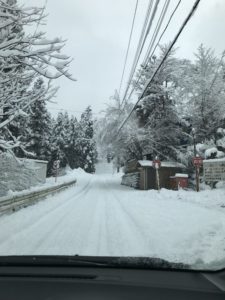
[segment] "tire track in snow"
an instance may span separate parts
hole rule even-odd
[[[93,189],[89,198],[85,199],[88,205],[90,205],[90,203],[94,203],[94,210],[92,207],[92,214],[89,220],[89,224],[87,224],[86,229],[85,239],[80,249],[80,254],[83,255],[97,255],[97,256],[101,254],[103,248],[105,253],[108,253],[108,244],[106,241],[108,238],[108,233],[106,221],[108,219],[108,215],[106,207],[106,194],[102,192],[102,190],[99,194],[99,188],[101,191],[102,184],[102,178],[96,175],[96,179],[93,185]],[[96,190],[98,193],[96,196]]]
[[[110,221],[110,226],[108,226],[108,236],[110,236],[110,244],[108,241],[108,246],[111,250],[112,255],[123,255],[127,257],[128,253],[134,252],[137,254],[138,251],[141,255],[141,252],[147,248],[146,239],[147,241],[146,235],[140,229],[140,227],[133,218],[127,211],[122,203],[122,199],[117,196],[111,186],[110,178],[108,179],[104,179],[103,183],[105,187],[105,189],[110,191],[110,201],[108,202],[110,205],[110,210],[111,214],[109,219]],[[105,251],[101,251],[101,255],[106,255],[108,254],[103,252]],[[115,199],[114,201],[111,196]]]
[[[90,188],[91,184],[92,178],[84,185],[78,193],[76,192],[68,197],[64,202],[60,202],[57,206],[53,208],[50,206],[48,210],[44,214],[39,217],[40,211],[38,211],[38,206],[40,202],[33,206],[27,207],[13,214],[7,216],[7,218],[12,217],[12,221],[14,226],[14,219],[18,213],[19,214],[24,213],[25,210],[28,214],[31,207],[33,208],[35,207],[38,213],[36,217],[34,213],[27,220],[27,221],[23,226],[19,226],[15,228],[17,231],[9,235],[7,231],[5,235],[1,236],[0,243],[0,253],[4,252],[4,245],[7,249],[7,244],[12,244],[17,245],[16,241],[20,242],[20,239],[24,237],[25,240],[27,236],[31,231],[34,237],[31,239],[32,245],[35,241],[35,244],[35,245],[31,250],[33,254],[40,246],[45,240],[47,236],[52,234],[66,216],[70,210],[72,201],[73,203],[75,199],[79,201],[83,195],[87,193]],[[44,231],[44,235],[41,235],[40,228],[42,228],[43,226],[42,224],[46,224],[46,222],[48,226],[44,226]],[[34,219],[32,218],[37,217],[39,219],[32,220],[32,224],[29,224],[30,218]],[[36,242],[36,239],[35,235],[40,236],[39,241],[40,242]],[[59,210],[61,215],[58,219],[58,214]],[[54,201],[54,197],[53,195],[50,199]],[[46,227],[50,226],[48,230],[46,232]],[[26,246],[26,250],[31,247]],[[17,247],[16,252],[20,251]],[[43,201],[50,201],[47,199]],[[60,212],[63,211],[63,214]],[[56,221],[58,224],[57,226]]]
[[[91,184],[91,179],[85,187],[84,187],[80,193],[76,194],[70,198],[65,207],[59,207],[59,209],[64,209],[63,213],[61,214],[60,218],[54,218],[54,222],[51,222],[51,228],[50,226],[46,232],[45,230],[45,234],[41,236],[39,240],[36,241],[36,245],[34,245],[35,252],[39,253],[39,249],[41,249],[46,243],[46,241],[51,244],[51,240],[54,240],[55,236],[56,236],[60,235],[57,233],[61,231],[57,229],[65,228],[63,229],[68,228],[67,224],[69,219],[70,219],[72,214],[74,214],[74,203],[77,206],[82,205],[79,202],[83,201],[83,197],[90,191],[92,185]],[[63,223],[64,221],[65,225],[63,226],[62,222]],[[55,210],[56,213],[59,210]],[[35,224],[36,228],[38,224]],[[76,204],[75,202],[74,200],[76,200]],[[52,220],[52,216],[51,214],[51,218]]]

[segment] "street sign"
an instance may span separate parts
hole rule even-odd
[[[154,161],[153,159],[152,165],[155,169],[159,169],[161,166],[161,161],[159,159],[155,159]]]
[[[210,160],[204,160],[203,164],[204,176],[204,181],[206,182],[210,182],[225,181],[225,160],[223,159],[214,159]]]
[[[203,161],[202,157],[196,157],[198,156],[194,157],[193,157],[192,161],[193,165],[199,167],[203,165]]]

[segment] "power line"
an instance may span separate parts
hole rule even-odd
[[[181,3],[181,0],[179,0],[169,19],[166,25],[157,42],[157,43],[154,48],[151,54],[148,58],[148,59],[153,56],[155,52],[157,47],[158,47],[163,36],[168,28],[168,27],[170,24],[172,19],[178,8]],[[131,97],[141,77],[141,73],[140,73],[138,78],[135,83],[135,84],[130,93],[127,99],[129,100]],[[146,67],[146,63],[145,61],[145,65]]]
[[[122,103],[124,102],[133,76],[135,70],[140,56],[146,40],[147,35],[146,34],[148,26],[150,16],[153,3],[153,0],[150,0],[149,3],[146,14],[142,29],[135,55],[130,73],[127,86],[123,96]],[[154,15],[155,15],[156,9],[158,4],[160,0],[157,0],[157,1],[153,10]]]
[[[157,47],[158,47],[161,40],[163,36],[168,28],[169,24],[170,24],[173,17],[178,8],[181,3],[181,0],[179,0],[169,19],[163,31],[160,36],[158,41],[157,42],[157,43],[154,48],[150,57],[152,57],[153,56],[155,52]]]
[[[119,88],[118,93],[120,96],[120,93],[122,85],[123,80],[126,67],[127,61],[128,56],[131,42],[134,26],[136,16],[139,0],[136,0],[135,10],[134,13],[132,23],[129,39],[127,49],[125,58],[124,65],[122,73],[122,75]]]
[[[134,106],[131,111],[123,122],[119,128],[117,132],[117,136],[119,134],[125,124],[128,120],[135,109],[137,105],[144,96],[150,84],[151,84],[155,77],[158,72],[168,56],[174,45],[182,32],[189,21],[196,10],[201,0],[196,0],[191,10],[186,18],[183,23],[181,27],[176,35],[174,39],[167,50],[163,58],[160,63],[151,77],[147,82],[142,92]]]
[[[161,14],[158,21],[154,32],[152,38],[148,47],[148,48],[144,61],[144,65],[145,65],[147,61],[153,47],[156,39],[161,27],[162,23],[164,19],[169,6],[170,0],[166,0],[163,7]]]

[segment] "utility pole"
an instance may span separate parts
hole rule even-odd
[[[196,191],[199,192],[199,184],[200,186],[199,181],[199,166],[200,165],[194,164],[195,168],[195,172],[196,186]],[[196,133],[194,128],[192,128],[193,143],[194,149],[194,155],[195,159],[197,157],[196,142],[196,135],[195,135]]]
[[[155,159],[154,159],[152,164],[156,171],[156,178],[158,193],[160,190],[160,182],[159,173],[159,169],[161,165],[161,161],[159,160],[157,156],[156,155]]]

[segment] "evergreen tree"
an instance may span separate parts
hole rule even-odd
[[[92,115],[92,111],[89,105],[81,116],[80,123],[80,125],[82,130],[79,144],[81,159],[80,160],[81,166],[85,171],[89,173],[93,173],[95,172],[95,168],[96,154],[97,153],[96,148],[96,144],[93,137],[94,135],[93,124]]]
[[[81,134],[81,127],[79,123],[75,117],[73,115],[70,120],[69,131],[68,135],[69,139],[69,141],[67,149],[67,156],[69,165],[72,169],[80,167],[81,163],[80,160],[80,156],[79,145]]]
[[[43,98],[31,104],[30,113],[28,125],[29,127],[29,133],[27,137],[27,144],[26,148],[28,151],[33,153],[36,159],[45,160],[49,160],[51,155],[50,141],[51,133],[51,119],[50,115],[47,110],[46,105],[46,100]],[[39,78],[34,85],[34,89],[41,90],[45,90],[44,82],[42,78]]]
[[[175,99],[175,95],[176,89],[179,79],[178,77],[180,65],[174,55],[173,51],[167,58],[152,83],[148,88],[143,98],[139,103],[136,109],[136,113],[139,123],[139,127],[144,129],[143,133],[142,144],[143,153],[147,153],[152,155],[152,159],[157,155],[161,156],[162,159],[175,159],[177,156],[177,149],[180,145],[181,136],[182,136],[179,117],[177,111]],[[167,46],[162,46],[159,58],[155,57],[150,59],[146,67],[142,67],[136,76],[140,79],[138,84],[134,83],[135,87],[139,93],[142,91],[146,83],[158,66],[167,51]]]
[[[68,162],[65,151],[66,147],[66,143],[67,139],[65,128],[65,115],[61,112],[59,112],[56,119],[54,123],[53,131],[51,140],[52,146],[52,153],[54,153],[53,158],[52,156],[50,165],[52,165],[54,160],[56,156],[59,161],[60,159],[60,165],[61,167],[65,167],[66,166]]]

